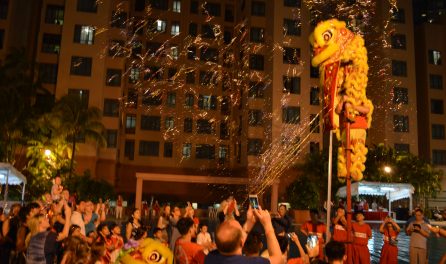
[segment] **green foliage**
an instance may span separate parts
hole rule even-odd
[[[288,186],[286,192],[288,201],[293,209],[304,209],[317,208],[319,205],[319,189],[316,182],[305,176],[300,177]]]
[[[88,170],[83,175],[79,175],[74,177],[64,179],[63,183],[70,191],[70,193],[77,193],[78,198],[85,200],[91,200],[97,202],[100,197],[104,200],[115,196],[114,187],[106,181],[92,179]]]

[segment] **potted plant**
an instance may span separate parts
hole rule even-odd
[[[319,192],[317,187],[315,183],[311,181],[308,177],[302,176],[293,182],[288,186],[286,192],[288,201],[291,207],[294,211],[294,219],[296,224],[301,224],[310,219],[309,208],[318,208],[319,198]]]

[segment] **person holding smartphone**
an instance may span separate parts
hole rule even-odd
[[[319,221],[319,213],[317,209],[311,209],[310,212],[310,216],[311,220],[304,223],[301,227],[301,232],[307,236],[315,235],[318,237],[319,247],[319,259],[324,260],[324,247],[325,241],[324,236],[326,232],[326,225],[323,223]]]
[[[423,217],[423,211],[420,209],[415,209],[415,221],[411,222],[406,229],[407,234],[411,237],[410,240],[409,254],[410,258],[410,264],[422,264],[427,263],[427,238],[429,237],[430,231],[428,225],[424,222]]]
[[[380,227],[380,231],[383,235],[384,243],[381,251],[380,264],[398,264],[398,254],[397,237],[400,231],[399,225],[388,215],[384,220]]]

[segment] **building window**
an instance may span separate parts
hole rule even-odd
[[[140,69],[138,68],[131,68],[129,72],[128,78],[128,82],[132,84],[136,84],[139,81],[140,77]]]
[[[254,70],[258,70],[263,71],[264,69],[264,56],[262,55],[255,54],[251,54],[249,57],[249,65],[250,69]]]
[[[190,4],[190,13],[194,14],[198,14],[198,11],[199,5],[198,1],[194,0],[192,0]]]
[[[220,147],[219,145],[218,154],[218,158],[220,162],[225,162],[229,157],[229,149],[227,145],[221,145]]]
[[[394,87],[393,92],[393,103],[396,104],[408,104],[408,89],[406,88],[398,87]]]
[[[77,0],[77,11],[79,12],[83,12],[96,13],[97,11],[97,5],[96,0]]]
[[[441,52],[436,50],[429,50],[428,53],[429,59],[429,63],[435,65],[441,65]]]
[[[210,16],[221,16],[221,5],[218,3],[214,3],[206,2],[204,6],[203,14],[207,14]]]
[[[166,103],[168,107],[175,107],[176,103],[176,93],[174,92],[170,92],[167,94],[167,98]]]
[[[252,42],[259,43],[263,43],[264,41],[264,30],[263,28],[253,27],[250,30],[250,41]]]
[[[171,34],[172,36],[176,36],[180,34],[180,23],[178,22],[172,22],[171,30]]]
[[[91,26],[79,25],[75,25],[74,36],[74,42],[76,43],[83,44],[92,45],[94,44],[94,40],[95,28]]]
[[[117,139],[118,131],[116,130],[106,130],[106,136],[107,148],[116,148],[117,146]]]
[[[400,154],[401,153],[410,153],[410,145],[408,144],[399,143],[395,143],[394,146],[395,151]]]
[[[112,57],[122,57],[126,55],[126,50],[124,47],[125,44],[124,41],[120,40],[111,40],[109,46],[108,54]]]
[[[443,100],[435,99],[431,99],[431,113],[434,114],[443,114],[444,112]]]
[[[221,101],[221,105],[220,110],[221,108],[221,114],[224,115],[229,115],[231,113],[230,106],[231,105],[230,103],[231,101],[229,96],[224,96],[222,100]]]
[[[159,142],[155,141],[140,141],[139,148],[139,155],[142,156],[159,156]]]
[[[164,142],[164,155],[162,156],[167,157],[173,157],[173,142]]]
[[[250,82],[249,84],[248,97],[251,98],[263,98],[264,96],[264,91],[266,88],[266,87],[265,83],[261,82]]]
[[[196,55],[196,47],[188,47],[187,50],[187,58],[191,60],[195,60],[197,58]]]
[[[125,143],[124,153],[124,157],[129,159],[130,160],[134,160],[135,145],[135,141],[133,140],[126,140]]]
[[[167,77],[169,82],[174,82],[176,78],[177,72],[178,72],[176,68],[169,68],[168,71],[168,75]]]
[[[191,156],[192,148],[192,144],[190,143],[184,143],[183,146],[182,150],[182,154],[183,158],[190,158]]]
[[[3,49],[4,45],[4,41],[5,31],[4,29],[0,29],[0,49]]]
[[[300,84],[301,82],[300,77],[295,77],[283,76],[283,93],[298,94],[300,94]]]
[[[320,88],[318,87],[311,87],[310,94],[310,105],[320,105]]]
[[[195,23],[190,23],[189,26],[189,35],[192,36],[196,37],[198,34],[198,25]]]
[[[50,64],[43,63],[39,64],[39,73],[40,81],[43,83],[56,84],[57,82],[58,68],[58,64]]]
[[[319,78],[319,69],[320,68],[316,67],[311,66],[310,69],[310,78]]]
[[[300,121],[300,107],[283,107],[282,110],[282,121],[283,123],[292,124],[298,124]]]
[[[446,165],[446,150],[439,150],[433,149],[432,152],[432,163],[435,165]]]
[[[170,1],[164,0],[149,0],[149,2],[152,8],[162,10],[168,10],[168,2]]]
[[[320,133],[320,116],[315,114],[310,114],[310,131],[313,133]]]
[[[141,129],[143,130],[160,131],[161,116],[150,116],[142,115],[141,120]]]
[[[398,115],[394,115],[394,131],[397,132],[409,132],[409,118],[408,116]]]
[[[106,76],[106,85],[108,86],[112,86],[117,87],[121,86],[121,82],[122,72],[120,69],[107,69]]]
[[[145,0],[135,0],[135,5],[134,10],[138,12],[143,11],[145,10],[146,2]]]
[[[76,89],[69,89],[68,92],[68,94],[74,96],[79,97],[80,101],[81,99],[81,104],[84,109],[87,109],[89,104],[89,92],[88,90]]]
[[[172,11],[177,13],[181,13],[181,1],[179,0],[174,0],[173,3],[173,7]]]
[[[185,97],[185,107],[188,108],[192,108],[194,104],[194,95],[192,94],[186,94]]]
[[[200,93],[198,100],[198,107],[203,110],[215,110],[217,107],[217,97],[212,95],[201,95]]]
[[[195,84],[195,71],[191,70],[191,71],[186,72],[186,83],[189,84]]]
[[[211,160],[215,159],[215,147],[214,145],[202,144],[197,144],[196,147],[195,155],[196,159],[206,159]]]
[[[43,34],[42,47],[42,52],[45,53],[57,53],[57,55],[60,51],[61,35],[57,34],[51,34],[45,33]]]
[[[119,28],[122,29],[126,28],[127,14],[126,12],[118,11],[113,11],[112,16],[111,27],[115,28]]]
[[[118,117],[119,115],[119,100],[117,99],[104,99],[104,107],[103,114],[104,116],[113,117]]]
[[[9,0],[1,0],[0,3],[0,19],[6,20],[7,18],[9,7],[8,9],[9,5]]]
[[[405,14],[404,9],[400,8],[392,8],[391,11],[391,20],[396,23],[405,23]]]
[[[193,119],[191,118],[185,118],[184,121],[184,132],[187,133],[192,133],[193,129]]]
[[[249,110],[248,115],[248,122],[249,126],[262,126],[263,124],[263,111],[261,110]]]
[[[405,61],[393,60],[392,61],[392,75],[395,76],[406,77],[407,75],[407,64]]]
[[[126,104],[126,107],[131,107],[136,109],[138,105],[138,94],[137,90],[133,89],[128,89]]]
[[[259,156],[262,152],[262,147],[263,143],[262,139],[248,139],[247,152],[248,156],[249,155]]]
[[[200,71],[200,85],[204,86],[208,86],[212,84],[215,85],[216,83],[216,79],[213,72],[207,71]]]
[[[300,8],[301,6],[301,0],[284,0],[284,6],[289,7],[296,7]]]
[[[430,88],[435,89],[443,89],[443,82],[442,75],[430,74],[429,77]]]
[[[136,115],[130,114],[129,113],[126,117],[126,122],[125,127],[127,135],[128,134],[133,134],[135,133],[136,125]]]
[[[208,62],[206,61],[217,62],[218,60],[218,50],[214,48],[204,47],[200,49],[200,60],[203,61]]]
[[[166,117],[165,120],[165,129],[167,130],[174,129],[175,125],[174,117],[168,116],[170,117]]]
[[[310,153],[318,153],[320,150],[320,146],[319,142],[310,142]]]
[[[64,18],[64,6],[52,5],[47,5],[46,10],[45,19],[45,23],[50,24],[64,25],[63,24]]]
[[[178,46],[172,46],[170,49],[170,55],[173,60],[178,60],[179,56],[179,50]]]
[[[299,36],[301,35],[301,31],[300,20],[286,19],[284,19],[283,22],[283,33],[285,36],[289,35],[294,36]]]
[[[215,38],[214,25],[207,24],[203,24],[201,27],[201,36],[204,38]]]
[[[442,124],[432,124],[432,139],[438,139],[440,140],[445,139],[445,126]]]
[[[92,58],[86,57],[71,56],[71,61],[70,74],[72,75],[87,76],[91,76],[91,70]]]
[[[232,40],[232,35],[231,31],[227,30],[225,30],[223,36],[224,44],[230,44]]]
[[[224,140],[229,139],[229,135],[230,136],[228,123],[224,121],[223,120],[220,124],[220,139]]]
[[[197,122],[197,133],[200,134],[213,134],[215,130],[214,128],[214,124],[212,121],[205,119],[198,119]]]
[[[266,10],[265,6],[265,2],[256,1],[252,1],[251,4],[251,15],[256,16],[265,16],[265,10]]]
[[[234,9],[232,5],[225,5],[225,21],[228,22],[234,22]]]
[[[163,79],[164,72],[164,68],[153,66],[149,66],[151,67],[146,68],[144,72],[144,76],[143,77],[145,81],[150,80],[157,80],[159,81]],[[139,77],[139,68],[138,70],[138,79]]]
[[[394,49],[406,49],[406,36],[403,34],[395,34],[391,36],[391,47]]]
[[[288,64],[297,64],[299,63],[300,55],[300,49],[298,48],[294,48],[284,47],[283,50],[283,63]]]

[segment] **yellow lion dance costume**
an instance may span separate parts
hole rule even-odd
[[[133,247],[128,250],[122,250],[118,259],[115,263],[124,264],[173,264],[173,255],[169,248],[158,241],[150,238],[147,238],[142,241],[137,243],[137,245]]]
[[[345,23],[332,18],[331,20],[320,22],[310,36],[310,42],[313,47],[314,52],[314,56],[312,60],[312,65],[319,68],[321,84],[324,88],[325,115],[328,120],[325,122],[330,129],[336,130],[338,138],[343,144],[338,150],[338,178],[343,181],[347,175],[345,155],[345,145],[346,137],[344,129],[338,125],[344,123],[339,120],[339,114],[345,110],[347,118],[346,122],[350,122],[351,162],[350,172],[353,180],[359,181],[363,178],[364,164],[368,150],[365,145],[366,135],[366,131],[370,126],[372,120],[373,106],[371,101],[366,97],[367,75],[368,71],[367,56],[367,51],[365,47],[363,38],[347,29]],[[340,128],[342,133],[338,133]]]

